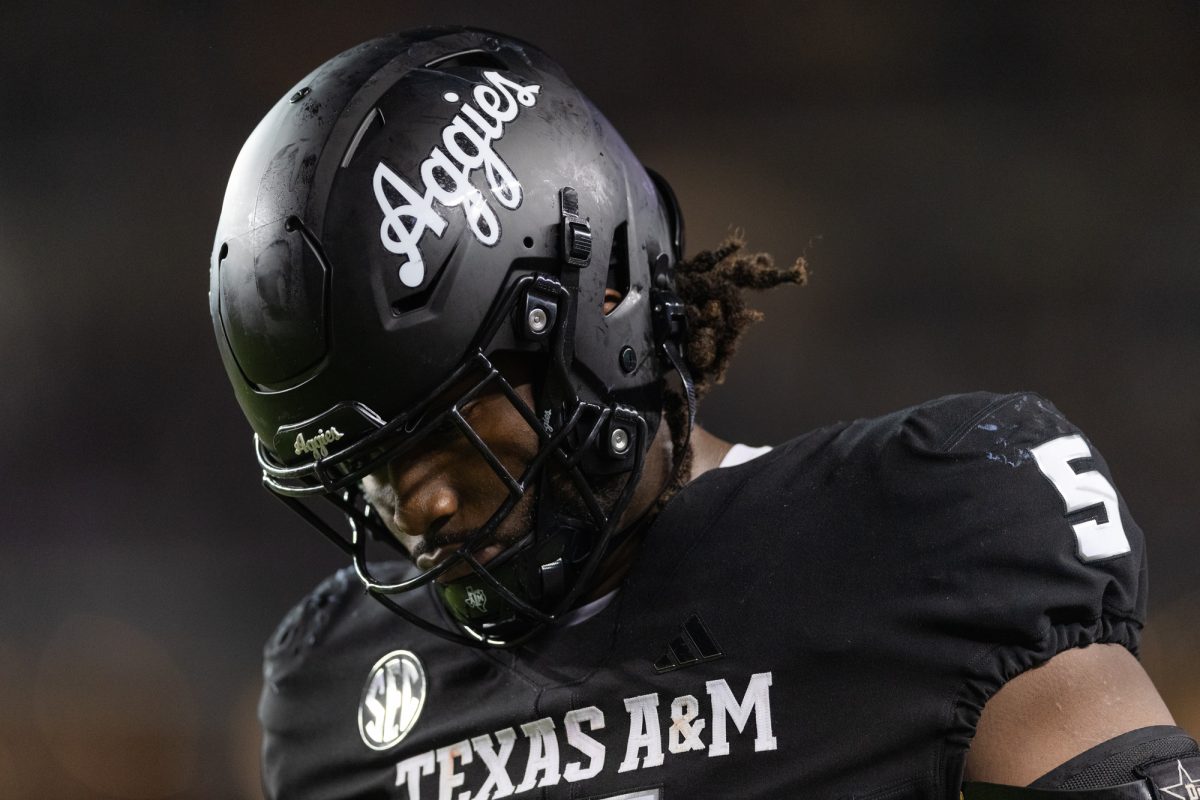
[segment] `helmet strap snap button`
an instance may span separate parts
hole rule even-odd
[[[637,363],[637,358],[636,353],[633,348],[629,346],[624,346],[619,353],[619,363],[622,370],[626,373],[631,373],[636,369]]]
[[[613,454],[618,456],[622,456],[630,450],[631,438],[629,431],[621,427],[613,427],[610,433],[609,440],[610,449]]]

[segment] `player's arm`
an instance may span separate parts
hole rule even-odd
[[[997,396],[978,393],[948,397],[920,407],[906,421],[902,455],[919,455],[905,462],[905,475],[934,481],[933,470],[941,472],[940,510],[929,519],[940,531],[936,553],[918,566],[931,576],[952,578],[954,603],[939,607],[927,597],[923,609],[935,608],[989,649],[970,660],[955,720],[970,729],[971,744],[963,768],[965,800],[1031,800],[1042,797],[1064,800],[1128,800],[1132,798],[1200,800],[1200,788],[1187,775],[1200,777],[1200,758],[1195,741],[1177,727],[1134,655],[1145,618],[1146,586],[1145,538],[1115,487],[1114,478],[1098,449],[1046,399],[1028,392]]]
[[[1200,797],[1200,754],[1194,741],[1179,729],[1141,665],[1131,653],[1120,645],[1102,644],[1062,652],[1044,665],[1017,676],[1000,689],[985,706],[966,763],[964,793],[967,800],[993,800],[1047,797],[1080,798]]]

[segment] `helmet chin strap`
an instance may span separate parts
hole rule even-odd
[[[695,425],[697,409],[697,396],[694,381],[686,364],[685,348],[688,336],[686,308],[682,300],[670,289],[668,281],[665,277],[665,255],[661,255],[655,271],[659,273],[656,282],[663,288],[656,288],[651,291],[654,334],[666,358],[678,375],[682,385],[687,406],[687,422],[682,441],[673,457],[674,462],[673,473],[681,469],[687,460],[686,455],[690,446],[690,437]]]
[[[547,470],[543,472],[537,503],[537,516],[535,524],[539,530],[553,530],[548,538],[552,540],[563,535],[563,526],[575,528],[574,544],[578,549],[575,558],[558,557],[554,562],[541,564],[541,586],[545,594],[542,603],[556,604],[571,586],[570,578],[576,577],[601,534],[594,525],[574,518],[562,505],[562,499],[554,489]],[[678,470],[686,461],[684,455],[690,446],[690,437],[696,420],[697,398],[694,381],[686,365],[683,350],[687,337],[686,307],[676,294],[666,289],[655,289],[652,294],[652,301],[655,333],[664,354],[681,381],[687,405],[687,424],[673,470]],[[605,546],[606,552],[596,555],[598,565],[621,544],[647,527],[653,520],[658,509],[657,504],[651,503],[626,527],[613,531]],[[629,481],[641,481],[644,472],[639,467],[630,474]],[[577,595],[576,604],[587,599],[586,591]],[[593,568],[590,582],[603,577]],[[631,496],[636,487],[627,487],[621,494]],[[608,527],[615,528],[619,520],[613,519]],[[648,449],[651,443],[647,441],[641,445]]]
[[[694,381],[683,360],[682,356],[670,342],[664,342],[662,348],[667,358],[677,373],[683,386],[688,410],[687,423],[681,448],[685,452],[690,445],[690,437],[695,424],[697,408],[697,399]]]

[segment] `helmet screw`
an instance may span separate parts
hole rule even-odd
[[[637,366],[636,353],[633,348],[629,346],[625,346],[620,352],[619,357],[619,362],[623,371],[627,373],[632,373]]]
[[[628,451],[630,444],[630,435],[626,429],[619,427],[614,427],[610,434],[610,447],[613,453],[617,455],[622,455]]]
[[[539,334],[546,330],[548,322],[548,317],[546,311],[541,308],[534,308],[529,311],[527,319],[529,329],[532,333]]]
[[[289,99],[290,104],[295,104],[307,96],[311,93],[311,88],[306,86],[295,92]]]

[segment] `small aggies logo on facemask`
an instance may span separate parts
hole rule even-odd
[[[532,107],[536,102],[540,86],[519,84],[492,71],[482,74],[488,83],[475,85],[472,94],[474,104],[462,102],[458,113],[441,132],[442,147],[435,145],[420,165],[421,191],[417,191],[385,164],[379,162],[373,177],[374,192],[383,216],[380,232],[382,245],[389,251],[408,258],[399,268],[400,281],[407,287],[417,287],[424,281],[425,271],[419,243],[427,229],[440,238],[446,230],[447,220],[433,207],[434,200],[448,208],[461,207],[474,237],[483,244],[493,245],[500,239],[500,224],[487,199],[470,181],[473,171],[482,168],[486,175],[491,195],[504,207],[511,210],[519,207],[522,197],[521,186],[509,167],[493,148],[493,143],[503,136],[505,125],[515,119],[522,107]],[[442,96],[449,103],[459,102],[457,93],[448,92]],[[392,196],[398,196],[402,202],[394,206]]]
[[[485,611],[487,603],[487,595],[479,588],[472,587],[467,589],[465,602],[467,606],[479,612]]]
[[[296,455],[301,455],[306,452],[312,454],[315,459],[329,456],[327,445],[343,438],[343,434],[334,427],[331,427],[327,430],[323,429],[319,430],[316,436],[306,440],[302,433],[298,433],[294,442],[294,448]]]

